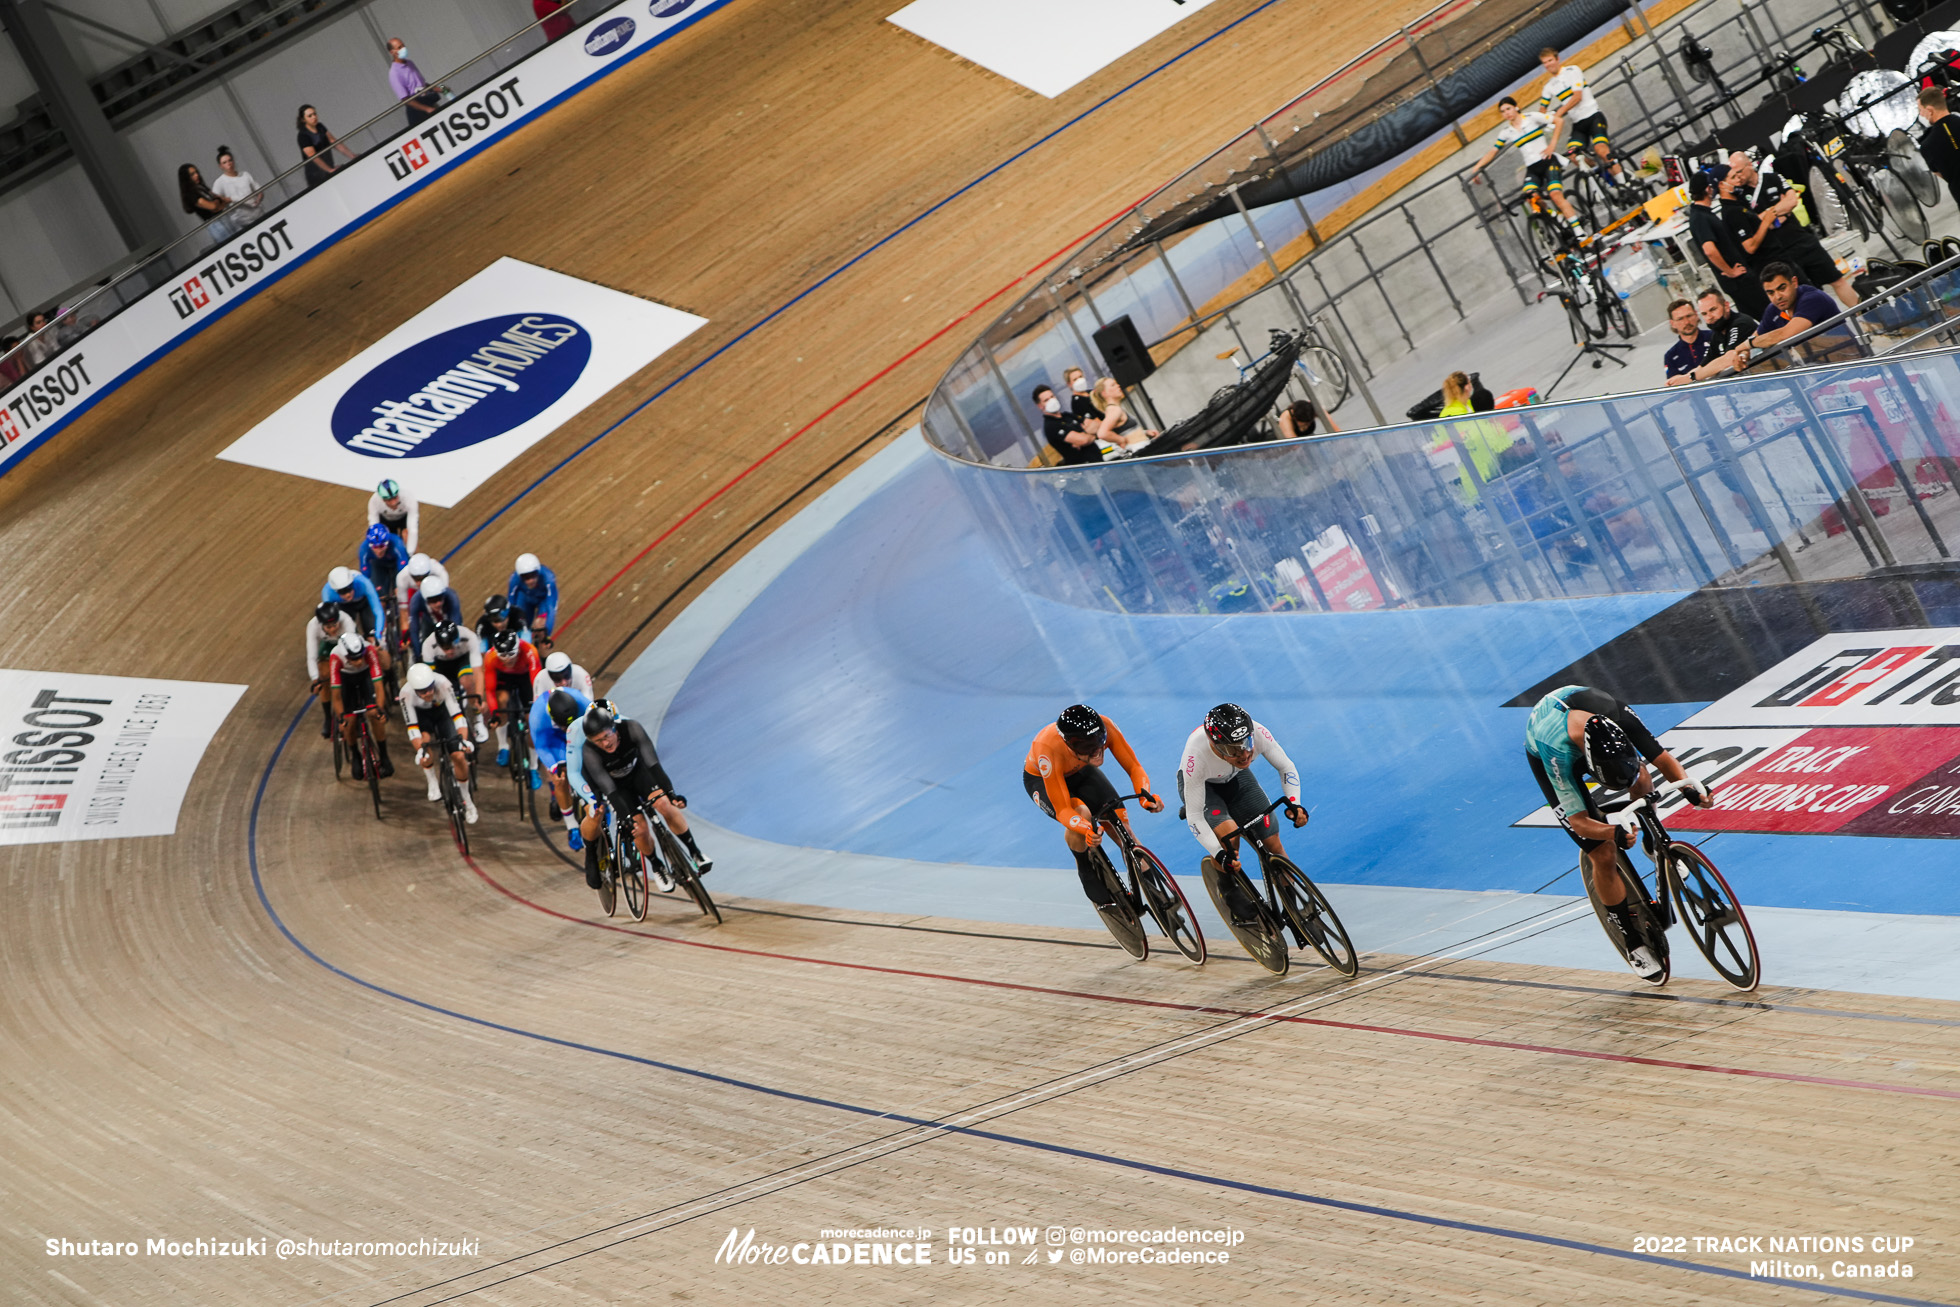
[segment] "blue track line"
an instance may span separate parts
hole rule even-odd
[[[561,460],[469,532],[458,544],[441,557],[445,564],[478,535],[546,481],[685,380],[804,299],[892,241],[954,201],[1144,83],[1283,0],[1265,0],[1255,8],[1152,69],[942,198],[774,309],[664,385],[594,437]]]
[[[310,713],[311,703],[303,704],[280,738],[255,789],[248,825],[248,858],[257,898],[277,930],[303,955],[332,974],[372,992],[422,1010],[501,1033],[784,1100],[831,1109],[876,1120],[917,1127],[1105,1164],[1128,1170],[1351,1213],[1442,1229],[1453,1230],[1744,1281],[1810,1291],[1847,1299],[1915,1307],[1951,1307],[1955,1305],[1790,1279],[1752,1276],[1741,1270],[1640,1253],[1598,1244],[1344,1200],[1248,1182],[978,1128],[958,1126],[813,1095],[533,1031],[461,1012],[387,988],[327,961],[296,936],[269,901],[256,848],[260,813],[270,778],[295,730]]]

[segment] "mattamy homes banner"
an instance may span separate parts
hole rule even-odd
[[[360,489],[370,489],[382,478],[398,479],[423,502],[450,507],[492,474],[706,322],[696,316],[504,257],[296,396],[219,455],[223,459]]]
[[[1213,0],[917,0],[889,16],[887,21],[1046,97],[1056,97],[1207,5]]]
[[[1706,811],[1671,796],[1660,805],[1671,830],[1960,838],[1960,627],[1836,633],[1825,636],[1658,737],[1692,777],[1714,785],[1715,804]],[[1557,825],[1548,806],[1515,823],[1521,826]]]
[[[332,182],[311,189],[220,246],[98,327],[26,380],[0,395],[0,474],[149,363],[297,266],[417,191],[447,170],[731,0],[624,0],[589,25],[531,55],[449,105],[440,113],[337,170]]]
[[[246,688],[241,685],[141,679],[57,672],[0,670],[0,722],[9,744],[0,754],[0,845],[172,834],[180,807],[209,741]]]

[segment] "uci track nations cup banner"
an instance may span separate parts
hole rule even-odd
[[[424,503],[450,507],[498,470],[705,323],[705,319],[504,257],[304,391],[221,453],[220,458],[366,491],[385,478],[398,479]]]

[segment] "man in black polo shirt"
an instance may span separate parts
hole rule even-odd
[[[1702,324],[1714,337],[1714,349],[1717,354],[1726,353],[1752,338],[1758,329],[1757,319],[1747,314],[1733,310],[1727,299],[1718,289],[1708,288],[1699,293],[1698,303]]]
[[[1918,97],[1918,113],[1928,126],[1919,141],[1919,148],[1929,169],[1946,180],[1956,200],[1960,202],[1960,134],[1950,116],[1946,88],[1934,86],[1922,90]]]
[[[1694,172],[1690,178],[1689,185],[1692,202],[1687,213],[1691,240],[1713,269],[1722,287],[1742,305],[1759,314],[1767,305],[1758,279],[1751,271],[1740,235],[1717,204],[1725,199],[1723,184],[1729,174],[1725,165]],[[1730,195],[1727,199],[1732,211],[1741,209]],[[1751,221],[1738,213],[1740,221]],[[1749,234],[1755,234],[1752,221]]]
[[[1032,400],[1041,411],[1045,438],[1061,457],[1062,464],[1067,465],[1101,462],[1101,454],[1093,438],[1083,430],[1080,419],[1064,409],[1050,386],[1038,385],[1032,393]]]
[[[1739,151],[1730,156],[1730,169],[1740,188],[1750,188],[1749,207],[1759,215],[1775,216],[1760,248],[1767,259],[1792,264],[1811,285],[1829,289],[1847,307],[1855,306],[1860,300],[1848,277],[1838,267],[1813,231],[1799,222],[1794,213],[1801,196],[1773,171],[1760,173],[1747,155]]]

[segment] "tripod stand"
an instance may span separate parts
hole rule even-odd
[[[1548,288],[1537,295],[1540,301],[1549,295],[1557,298],[1565,312],[1578,351],[1543,394],[1547,401],[1580,361],[1592,355],[1591,367],[1598,369],[1605,362],[1609,361],[1623,368],[1627,366],[1626,361],[1615,357],[1615,352],[1629,352],[1634,348],[1629,345],[1595,343],[1577,298],[1570,290],[1559,288]]]
[[[1604,362],[1611,362],[1623,368],[1627,366],[1626,361],[1616,357],[1614,352],[1631,352],[1634,346],[1619,344],[1599,344],[1588,340],[1579,343],[1575,354],[1544,394],[1545,399],[1549,400],[1556,389],[1566,378],[1570,371],[1589,355],[1594,356],[1591,365],[1594,369],[1600,368]]]

